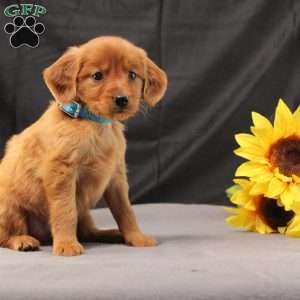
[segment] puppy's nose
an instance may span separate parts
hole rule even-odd
[[[126,96],[115,96],[114,98],[116,105],[120,108],[125,108],[128,104],[128,97]]]

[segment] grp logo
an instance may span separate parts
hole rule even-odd
[[[10,35],[9,41],[12,48],[18,48],[22,46],[26,46],[32,48],[38,47],[40,41],[40,37],[45,31],[45,27],[43,23],[37,21],[37,17],[38,18],[46,14],[47,12],[46,8],[43,6],[35,4],[14,4],[7,6],[4,10],[4,15],[7,17],[12,18],[12,21],[5,24],[4,29],[5,32]]]

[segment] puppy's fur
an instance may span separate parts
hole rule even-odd
[[[99,37],[80,46],[70,48],[53,64],[44,71],[44,79],[55,99],[39,120],[19,134],[12,137],[7,145],[5,155],[0,165],[0,246],[16,250],[27,251],[39,249],[40,243],[52,236],[53,244],[53,254],[58,255],[79,255],[85,250],[79,241],[88,241],[123,240],[130,246],[155,246],[156,240],[142,233],[138,225],[128,197],[128,187],[126,175],[125,156],[126,143],[123,132],[123,126],[119,121],[127,119],[138,111],[141,97],[152,107],[161,99],[166,90],[167,78],[164,72],[147,57],[145,51],[118,37]],[[118,225],[119,230],[100,230],[95,227],[89,211],[103,195]],[[84,105],[96,115],[112,119],[112,124],[101,124],[91,121],[71,118],[59,110],[58,103],[66,103],[76,101]],[[117,107],[113,99],[118,95],[125,95],[130,100],[125,110]],[[98,82],[92,75],[100,71],[104,78]],[[129,71],[134,71],[138,76],[134,79],[129,77]]]

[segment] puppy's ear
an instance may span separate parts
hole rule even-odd
[[[43,71],[43,76],[46,84],[52,94],[56,100],[63,103],[72,102],[76,96],[76,81],[77,75],[79,71],[80,62],[79,49],[75,47],[72,47],[65,52],[57,61]]]
[[[151,106],[153,106],[162,98],[165,93],[167,86],[167,77],[165,72],[161,69],[152,61],[147,57],[146,59],[145,66],[145,79],[143,93],[143,97],[146,102]]]

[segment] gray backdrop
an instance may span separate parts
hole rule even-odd
[[[256,110],[271,118],[278,97],[283,97],[294,109],[299,102],[300,56],[299,25],[300,1],[284,0],[126,0],[73,0],[41,1],[33,2],[47,7],[47,14],[38,18],[47,28],[41,37],[39,47],[32,49],[24,46],[14,50],[9,44],[9,36],[2,29],[11,19],[1,14],[0,40],[0,155],[9,136],[21,130],[36,120],[46,108],[51,97],[41,77],[41,71],[59,57],[68,46],[79,44],[99,35],[117,35],[127,38],[147,50],[151,58],[167,72],[169,79],[168,91],[160,105],[150,111],[147,116],[139,115],[127,122],[128,151],[127,156],[132,201],[139,203],[146,202],[172,202],[225,204],[224,190],[231,182],[234,170],[240,161],[231,154],[236,145],[233,139],[234,133],[248,130],[250,123],[250,110]],[[1,12],[8,5],[17,1],[0,1]]]

